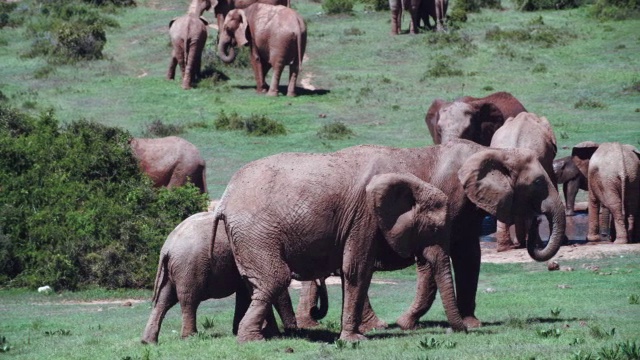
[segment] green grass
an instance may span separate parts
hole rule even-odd
[[[364,143],[403,147],[424,146],[432,143],[423,118],[433,98],[453,99],[462,95],[484,96],[494,91],[509,91],[519,98],[528,110],[547,117],[555,128],[559,143],[559,157],[569,154],[571,146],[581,141],[617,141],[638,145],[640,138],[638,107],[640,96],[637,85],[640,78],[640,39],[637,34],[640,20],[598,22],[588,17],[588,7],[562,11],[517,12],[511,2],[503,2],[506,11],[486,10],[471,14],[461,29],[450,33],[390,36],[389,12],[364,12],[364,4],[355,3],[353,15],[323,15],[320,2],[301,0],[292,4],[306,19],[308,27],[307,61],[303,64],[301,78],[309,77],[316,92],[304,92],[297,98],[269,98],[255,93],[252,71],[245,67],[228,67],[216,62],[216,70],[228,77],[228,81],[203,81],[198,88],[188,91],[181,90],[178,81],[165,81],[170,52],[167,27],[170,19],[184,12],[185,5],[140,1],[137,8],[125,10],[114,16],[121,27],[107,29],[106,59],[50,69],[44,60],[19,58],[30,44],[22,29],[2,28],[0,52],[0,92],[21,105],[38,109],[53,107],[61,119],[70,120],[81,117],[126,128],[139,137],[145,133],[145,124],[157,121],[167,124],[188,125],[192,123],[212,124],[222,109],[228,114],[235,112],[242,117],[264,116],[282,123],[288,131],[286,136],[253,138],[239,132],[217,131],[213,126],[191,127],[181,135],[198,146],[207,160],[208,187],[212,198],[220,197],[232,173],[249,161],[284,151],[326,152]],[[334,122],[341,122],[357,135],[338,140],[329,140],[316,136],[321,127]],[[498,40],[487,39],[487,33],[497,28],[503,36]],[[212,29],[207,47],[208,51],[213,51],[216,34]],[[592,106],[574,106],[587,98]],[[406,17],[402,28],[409,28]]]
[[[10,347],[3,355],[10,359],[165,359],[361,359],[562,359],[572,359],[575,353],[596,355],[602,351],[611,351],[625,343],[633,350],[634,342],[638,347],[638,305],[629,303],[628,296],[637,292],[640,285],[640,254],[635,253],[619,257],[565,261],[563,265],[574,267],[574,271],[549,272],[543,263],[507,264],[483,264],[477,303],[477,314],[484,324],[482,328],[472,330],[467,334],[445,334],[446,319],[439,298],[421,322],[419,330],[402,331],[394,327],[394,320],[410,305],[415,287],[415,269],[376,274],[374,278],[385,280],[387,284],[373,284],[369,293],[374,308],[380,317],[391,324],[392,328],[371,333],[370,340],[354,345],[335,342],[339,329],[340,303],[340,286],[329,286],[330,311],[319,329],[302,332],[295,337],[275,339],[265,342],[238,345],[231,331],[234,303],[233,298],[206,301],[200,306],[198,325],[201,334],[185,340],[180,339],[180,312],[177,306],[168,312],[161,331],[158,346],[143,346],[139,340],[149,314],[151,292],[146,290],[110,291],[97,289],[83,292],[44,295],[30,290],[0,290],[0,347]],[[582,264],[598,265],[600,270],[596,272],[585,269]],[[296,307],[299,291],[291,289],[291,294]],[[123,301],[132,300],[132,306],[122,306]],[[560,308],[561,312],[554,317],[553,311]],[[561,289],[560,284],[570,285]]]

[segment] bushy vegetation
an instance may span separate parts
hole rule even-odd
[[[519,10],[524,11],[534,11],[555,9],[557,10],[562,9],[566,9],[579,7],[583,5],[583,0],[513,0]]]
[[[167,235],[182,219],[206,208],[207,199],[193,185],[175,189],[153,189],[149,180],[141,173],[128,143],[131,135],[126,131],[82,120],[62,125],[51,110],[36,117],[0,104],[0,235],[0,285],[33,287],[49,285],[57,289],[72,289],[93,284],[111,288],[150,286],[156,270],[158,253]]]
[[[317,132],[317,136],[323,139],[331,140],[335,140],[347,138],[350,138],[355,135],[353,131],[340,121],[336,121],[331,123],[323,125],[319,131]]]
[[[248,117],[242,117],[235,112],[228,115],[222,110],[214,122],[214,125],[217,130],[239,130],[244,131],[247,135],[256,136],[286,135],[286,128],[281,122],[271,119],[264,115],[257,115],[253,114]]]
[[[353,11],[353,7],[354,3],[353,0],[323,0],[322,5],[323,10],[328,14],[335,14],[350,13]]]
[[[640,18],[640,2],[636,0],[597,0],[594,5],[590,9],[591,15],[602,20],[621,20],[633,18]]]
[[[568,29],[559,29],[545,24],[542,15],[533,19],[523,27],[508,29],[503,29],[498,26],[493,26],[486,30],[485,36],[486,40],[497,41],[526,42],[535,44],[544,48],[548,48],[558,45],[565,44],[571,39],[576,38],[576,35]]]
[[[161,120],[157,119],[146,124],[143,133],[144,137],[165,137],[169,136],[178,135],[184,132],[185,128],[183,125],[177,124],[166,124]]]

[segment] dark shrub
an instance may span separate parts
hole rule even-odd
[[[387,0],[361,0],[362,3],[369,6],[375,11],[386,11],[390,9],[389,6],[389,1]]]
[[[353,0],[323,0],[322,5],[323,10],[328,14],[334,14],[351,13],[353,9]]]
[[[146,137],[165,137],[174,135],[178,135],[184,132],[184,126],[176,124],[166,124],[161,120],[157,119],[145,125],[145,128],[142,134]]]
[[[243,118],[234,112],[228,117],[223,110],[213,124],[217,130],[243,130],[247,135],[256,136],[286,135],[286,130],[283,124],[264,115],[252,115],[247,118]]]
[[[346,138],[350,138],[354,136],[354,132],[341,122],[335,121],[335,122],[328,124],[323,125],[321,129],[317,132],[317,136],[322,139],[333,140],[343,139]]]
[[[33,117],[0,104],[0,217],[0,281],[5,285],[34,287],[48,284],[57,289],[72,289],[91,284],[110,287],[136,287],[152,285],[159,250],[169,232],[188,215],[206,209],[207,199],[193,185],[172,189],[153,189],[149,179],[141,173],[128,143],[131,135],[125,131],[82,120],[62,126],[51,111]]]
[[[640,1],[634,0],[596,0],[595,4],[589,9],[591,16],[604,20],[621,20],[633,18],[640,18]]]
[[[560,9],[577,8],[583,4],[583,0],[513,0],[519,10],[524,11],[533,11],[554,9],[558,10]]]
[[[104,29],[99,25],[86,25],[82,23],[62,23],[56,30],[56,36],[58,43],[54,54],[60,59],[67,59],[71,62],[79,60],[91,60],[102,59],[103,55],[102,50],[107,41]]]

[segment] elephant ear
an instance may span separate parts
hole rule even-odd
[[[249,29],[247,17],[244,10],[238,9],[236,10],[240,15],[241,19],[241,23],[240,23],[238,28],[235,32],[234,35],[236,42],[239,47],[244,46],[248,43],[249,32],[248,34]]]
[[[489,146],[494,133],[503,125],[506,119],[501,110],[494,104],[490,102],[478,101],[470,103],[474,110],[471,118],[472,138],[473,139],[480,144],[485,146]]]
[[[436,188],[411,174],[388,173],[373,176],[366,187],[366,197],[368,205],[377,221],[378,226],[390,247],[399,255],[404,258],[412,256],[424,238],[425,233],[433,233],[446,225],[447,207],[447,196]]]
[[[446,106],[447,102],[441,99],[435,99],[427,111],[425,121],[431,135],[434,144],[441,144],[441,138],[439,133],[437,129],[437,125],[439,118],[439,111],[442,107]]]
[[[583,176],[587,177],[589,162],[592,156],[598,148],[599,144],[591,142],[583,142],[573,147],[571,156],[573,162],[582,174]]]
[[[170,21],[169,26],[170,29],[172,25],[172,24],[179,18],[174,18]]]
[[[458,177],[468,198],[479,207],[494,216],[499,220],[507,224],[513,223],[511,211],[513,202],[514,192],[514,186],[510,170],[506,163],[505,154],[499,150],[485,150],[472,155],[462,166],[458,172]]]

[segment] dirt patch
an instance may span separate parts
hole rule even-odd
[[[341,285],[341,278],[337,276],[329,276],[325,281],[325,282],[327,286],[332,285]],[[393,285],[398,283],[392,281],[376,279],[372,279],[371,283],[374,284],[389,284]],[[290,287],[290,288],[295,289],[300,289],[301,287],[301,282],[296,280],[292,280]]]
[[[600,258],[610,256],[623,256],[630,253],[640,253],[640,244],[615,244],[608,242],[599,242],[597,243],[575,244],[566,246],[562,246],[556,255],[552,260],[569,260],[586,258],[587,259]],[[526,249],[517,249],[498,253],[495,249],[495,243],[482,243],[482,262],[489,263],[520,263],[533,261],[528,254]]]

